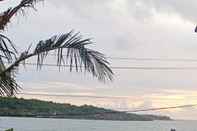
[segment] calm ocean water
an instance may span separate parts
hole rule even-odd
[[[118,121],[105,121],[87,120],[83,120],[53,119],[32,118],[16,118],[4,117],[0,117],[0,131],[4,131],[1,129],[10,128],[10,127],[14,128],[14,131],[170,131],[171,128],[175,128],[179,131],[197,131],[197,121],[160,121],[146,122]]]

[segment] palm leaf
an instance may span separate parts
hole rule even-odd
[[[14,75],[10,72],[5,72],[1,74],[0,77],[0,96],[6,96],[4,95],[8,96],[12,96],[18,91],[20,87],[19,86],[16,82],[14,78]],[[0,59],[0,72],[3,72],[6,68],[1,58]]]
[[[78,34],[80,33],[75,33],[75,35],[72,31],[68,33],[60,35],[61,36],[54,36],[49,39],[44,41],[40,41],[37,45],[33,54],[38,56],[37,61],[38,67],[42,66],[46,57],[49,53],[50,51],[55,50],[57,51],[56,56],[57,54],[57,66],[63,66],[67,63],[68,63],[70,67],[70,72],[74,67],[77,72],[79,71],[79,68],[82,72],[82,70],[90,72],[93,76],[98,78],[99,80],[103,81],[108,80],[106,79],[112,80],[113,73],[111,69],[109,68],[109,64],[106,59],[104,55],[96,51],[89,49],[84,46],[88,45],[92,43],[90,39],[82,39],[82,36]],[[63,54],[66,53],[66,56]]]
[[[5,59],[9,62],[12,62],[13,58],[16,58],[17,51],[14,45],[9,38],[2,34],[0,34],[0,57]]]
[[[45,58],[51,53],[49,52],[55,51],[57,58],[57,67],[65,67],[69,66],[70,67],[70,71],[73,71],[73,67],[74,68],[76,72],[82,71],[89,72],[95,77],[99,79],[98,80],[102,81],[113,80],[113,71],[110,69],[108,61],[107,61],[105,56],[101,53],[85,47],[88,46],[86,45],[92,44],[91,39],[83,39],[81,35],[78,33],[73,33],[73,31],[70,32],[65,34],[60,35],[56,35],[46,40],[43,40],[39,42],[38,43],[33,51],[34,52],[29,52],[29,49],[21,54],[19,58],[12,64],[7,68],[5,70],[1,71],[0,76],[4,75],[7,72],[14,72],[21,62],[23,62],[29,58],[35,56],[37,56],[37,66],[40,70],[42,66],[43,66]],[[14,89],[12,88],[8,88],[8,90],[10,89]],[[15,86],[17,86],[16,83]],[[9,91],[12,92],[12,90]]]
[[[6,26],[10,21],[12,17],[18,13],[26,14],[25,13],[25,8],[31,8],[35,9],[35,3],[39,2],[40,1],[44,1],[42,0],[21,0],[21,2],[17,6],[13,8],[9,8],[9,9],[5,11],[0,14],[0,30],[4,30]]]
[[[92,44],[91,40],[82,38],[79,33],[75,33],[71,32],[64,34],[60,35],[56,35],[46,40],[43,40],[39,42],[33,52],[29,52],[29,49],[22,53],[17,58],[17,52],[14,46],[8,37],[4,35],[0,34],[0,95],[4,95],[11,96],[15,94],[19,90],[20,86],[16,83],[15,79],[15,71],[22,61],[23,62],[29,58],[37,55],[37,66],[40,70],[43,65],[45,59],[51,51],[55,51],[57,58],[57,65],[59,68],[63,66],[69,66],[71,72],[74,67],[76,71],[85,71],[90,72],[93,76],[98,78],[98,80],[104,81],[113,79],[113,73],[109,66],[109,64],[106,59],[104,55],[101,53],[85,47],[87,46],[85,45]],[[10,8],[6,11],[0,14],[0,31],[4,30],[7,25],[10,21],[13,16],[19,13],[25,14],[25,8],[31,8],[35,9],[35,3],[44,0],[22,0],[15,8]],[[9,63],[14,62],[6,68],[3,60],[7,60]]]

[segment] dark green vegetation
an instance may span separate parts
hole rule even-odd
[[[123,120],[134,121],[142,121],[163,120],[172,120],[168,117],[164,116],[144,115],[140,115],[121,112],[96,107],[92,106],[85,105],[81,106],[76,106],[69,104],[60,104],[51,102],[47,102],[38,100],[30,100],[14,98],[0,97],[0,116],[7,116],[28,117],[32,117],[53,118],[58,118],[79,119],[84,119],[105,120],[120,120],[125,121]]]
[[[4,131],[15,131],[13,130],[15,129],[11,128],[7,130]]]

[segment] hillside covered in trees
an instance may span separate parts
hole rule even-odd
[[[86,105],[81,106],[77,106],[69,104],[62,104],[56,103],[37,100],[31,99],[33,100],[28,100],[21,98],[14,98],[0,97],[0,116],[7,116],[28,117],[32,117],[53,118],[57,118],[78,119],[83,119],[104,120],[111,120],[132,121],[142,121],[163,120],[172,120],[168,117],[164,116],[144,115],[140,115],[128,113],[120,112],[92,106]]]

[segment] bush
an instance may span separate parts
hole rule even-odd
[[[8,129],[4,131],[14,131],[14,129],[12,128]]]

